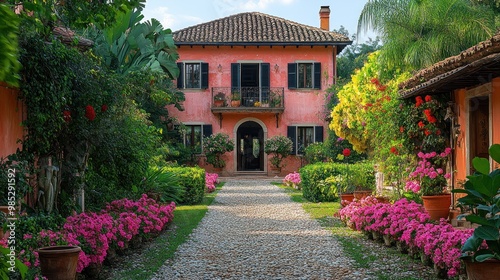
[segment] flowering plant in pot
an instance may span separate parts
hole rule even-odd
[[[449,214],[449,207],[451,203],[451,195],[447,191],[447,179],[449,179],[451,175],[445,172],[448,157],[451,152],[451,148],[446,148],[443,152],[439,153],[435,151],[427,153],[419,152],[418,155],[419,161],[415,170],[411,172],[408,180],[405,186],[406,191],[410,191],[420,195],[421,195],[425,210],[431,215],[431,219],[438,220],[441,218],[447,218]]]
[[[270,160],[273,167],[279,170],[282,166],[282,162],[286,157],[290,155],[293,149],[293,144],[292,140],[287,137],[281,135],[277,135],[270,138],[265,141],[264,146],[264,152],[269,155],[274,156]]]
[[[225,168],[226,162],[222,159],[222,155],[234,149],[234,140],[230,139],[228,135],[223,133],[217,133],[210,136],[204,139],[203,144],[203,150],[205,154],[207,162],[215,168]]]
[[[464,189],[456,189],[452,191],[455,193],[463,193],[467,195],[457,200],[461,205],[468,206],[471,210],[471,214],[464,214],[466,220],[479,225],[474,231],[472,235],[465,243],[462,248],[462,258],[466,260],[466,267],[470,264],[468,261],[475,262],[486,262],[488,266],[494,266],[491,262],[495,263],[497,273],[500,273],[500,169],[497,168],[490,173],[490,163],[488,159],[475,157],[472,162],[477,173],[466,177],[468,178],[464,185]],[[500,163],[500,144],[494,144],[489,149],[489,153],[491,157],[495,162]],[[486,267],[480,269],[483,271]]]

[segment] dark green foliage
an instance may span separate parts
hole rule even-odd
[[[300,175],[301,175],[303,194],[306,199],[313,202],[326,201],[334,201],[338,199],[338,191],[334,188],[332,184],[325,184],[325,182],[329,177],[341,175],[345,174],[349,174],[350,178],[360,177],[365,179],[365,184],[368,186],[375,186],[375,181],[374,170],[372,164],[368,163],[345,164],[337,163],[317,163],[305,166],[299,170]]]
[[[169,202],[173,201],[178,203],[182,200],[184,193],[184,187],[181,185],[181,181],[179,175],[171,171],[167,171],[167,168],[148,168],[144,178],[141,183],[137,189],[138,193],[144,193],[154,195],[152,196],[158,195],[157,199],[161,202]]]
[[[467,180],[463,189],[456,189],[452,191],[455,193],[461,193],[466,195],[458,199],[459,207],[464,208],[466,207],[472,212],[464,216],[466,220],[470,222],[478,225],[475,229],[473,235],[462,245],[462,258],[469,259],[480,262],[490,259],[495,259],[500,260],[500,169],[495,169],[490,172],[490,163],[489,159],[476,157],[472,162],[473,166],[476,170],[475,174],[467,176]],[[496,163],[500,163],[500,144],[494,144],[489,149],[489,154]],[[485,241],[487,245],[487,249],[482,246]]]
[[[184,187],[184,193],[183,197],[181,201],[182,204],[195,204],[200,203],[203,199],[205,191],[205,170],[199,167],[170,167],[165,169],[167,171],[176,173],[179,177],[179,181],[180,185]]]
[[[11,9],[6,4],[0,4],[0,76],[0,81],[2,81],[12,85],[17,86],[19,77],[17,73],[21,66],[17,58],[18,51],[17,36],[19,19]]]

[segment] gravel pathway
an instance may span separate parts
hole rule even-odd
[[[167,261],[153,279],[287,279],[369,279],[356,269],[352,269],[352,261],[343,254],[340,244],[333,238],[328,230],[324,229],[302,209],[301,204],[292,202],[284,191],[265,180],[229,180],[218,194],[206,215],[191,235],[188,241],[179,247],[173,259]]]

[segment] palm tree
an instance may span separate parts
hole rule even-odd
[[[404,69],[413,70],[426,67],[449,56],[455,55],[467,48],[493,36],[495,32],[495,14],[492,9],[484,5],[474,5],[468,0],[370,0],[365,4],[358,21],[358,34],[362,31],[373,30],[379,34],[383,42],[380,59],[389,66],[400,67]]]

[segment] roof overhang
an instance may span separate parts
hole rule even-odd
[[[305,42],[300,41],[296,42],[175,42],[175,45],[180,46],[284,46],[282,47],[291,46],[297,46],[295,47],[304,46],[308,46],[312,47],[317,46],[321,46],[325,47],[336,46],[337,48],[337,54],[341,52],[345,47],[352,44],[352,41],[328,42]]]
[[[400,98],[404,99],[423,94],[448,94],[456,89],[469,88],[490,82],[493,78],[500,77],[500,53],[494,53],[465,65],[458,67],[447,72],[436,76],[409,89],[403,89],[399,91]]]

